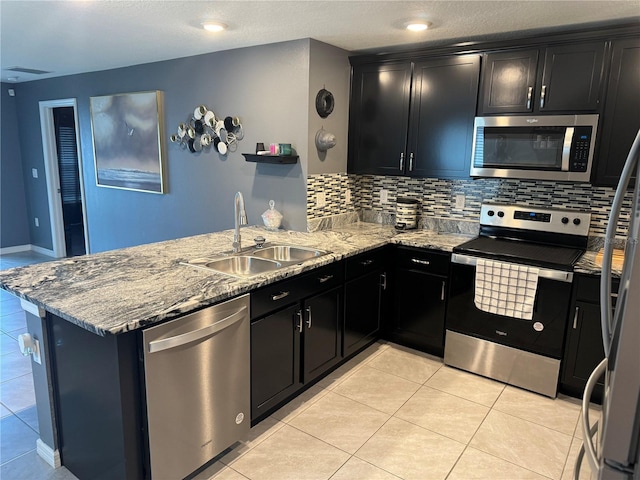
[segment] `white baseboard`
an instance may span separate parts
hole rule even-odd
[[[40,439],[37,439],[36,443],[37,447],[37,454],[51,466],[54,468],[58,468],[62,466],[60,456],[59,450],[54,450]]]
[[[34,245],[30,245],[30,249],[35,252],[41,254],[56,258],[54,251],[49,249],[45,249],[45,248]]]
[[[4,247],[0,248],[0,255],[16,253],[27,251],[30,251],[32,246],[28,244],[26,245],[21,245],[8,247]]]

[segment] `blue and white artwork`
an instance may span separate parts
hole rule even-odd
[[[161,123],[162,101],[161,92],[154,91],[93,97],[90,100],[97,186],[126,189],[156,193],[164,193]]]

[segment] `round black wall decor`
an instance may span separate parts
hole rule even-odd
[[[333,94],[329,91],[323,88],[318,93],[316,97],[316,110],[320,117],[325,118],[329,116],[332,112],[334,108],[334,99]]]

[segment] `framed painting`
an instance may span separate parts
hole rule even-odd
[[[163,148],[164,142],[162,129],[163,107],[162,91],[145,92],[130,93],[90,97],[90,106],[96,177],[96,185],[103,187],[116,188],[161,194],[165,192],[163,170]]]

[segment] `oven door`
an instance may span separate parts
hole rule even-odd
[[[482,339],[495,343],[557,359],[561,358],[568,315],[573,274],[568,272],[545,269],[540,270],[532,320],[526,320],[480,311],[474,304],[475,288],[475,265],[476,257],[454,254],[452,258],[450,289],[447,308],[446,325],[447,330]]]

